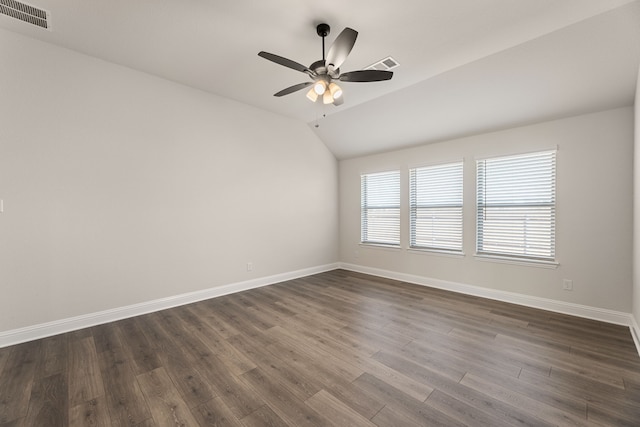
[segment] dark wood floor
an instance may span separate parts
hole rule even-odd
[[[339,270],[10,347],[0,350],[0,426],[316,426],[521,426],[575,425],[640,426],[640,359],[626,328]]]

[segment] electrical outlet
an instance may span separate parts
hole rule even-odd
[[[573,289],[573,281],[569,279],[564,279],[563,282],[563,290],[572,291]]]
[[[253,263],[251,262],[247,262],[246,266],[247,272],[253,271]]]

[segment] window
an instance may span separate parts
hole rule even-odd
[[[497,255],[532,260],[555,261],[555,229],[556,151],[548,151],[530,154],[488,159],[477,161],[477,251],[479,255]]]
[[[410,170],[410,247],[456,252],[462,252],[463,192],[463,162],[411,169]]]
[[[361,243],[367,243],[400,246],[400,171],[394,171],[386,172],[362,175],[361,180]]]

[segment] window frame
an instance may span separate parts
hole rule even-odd
[[[454,161],[437,163],[409,168],[409,250],[432,252],[454,255],[464,255],[464,159]],[[451,221],[451,213],[442,215],[434,214],[431,219],[435,222],[449,222],[450,226],[458,227],[459,231],[453,236],[439,235],[440,239],[454,238],[455,248],[450,244],[440,244],[434,243],[430,245],[417,244],[419,233],[417,221],[421,208],[427,212],[431,209],[439,210],[446,209],[459,211],[454,213],[458,217],[453,219],[453,225]],[[433,199],[428,203],[420,205],[418,201],[420,197],[420,190],[427,191],[431,190],[435,193],[440,192],[436,197],[441,199],[444,191],[447,195],[458,193],[453,195],[454,200],[449,203],[443,203]],[[420,185],[418,176],[420,172],[431,173],[430,182]],[[434,242],[438,237],[436,232],[422,238]],[[454,174],[459,180],[450,185],[444,180],[452,177]]]
[[[512,155],[497,156],[476,160],[476,257],[500,260],[509,262],[557,266],[556,240],[557,230],[557,149],[553,149]],[[504,241],[520,237],[522,241],[519,245],[511,241],[512,250],[503,249],[508,245],[504,243],[502,249],[488,249],[485,244],[488,239],[486,233],[487,215],[503,216],[510,211],[512,216],[510,220],[512,224],[522,223],[521,228],[525,230],[523,234],[513,233],[509,235],[507,220],[494,220],[493,228],[501,230]],[[502,203],[487,202],[487,162],[491,163],[496,172],[498,163],[502,162],[502,173],[512,172],[507,181],[504,176],[501,181],[493,177],[496,182],[490,185],[493,199],[503,197]],[[519,195],[523,201],[504,200],[510,193],[517,193],[517,187],[527,177],[532,188],[536,185],[535,191],[523,192]],[[527,173],[523,166],[527,159],[531,160],[530,166],[537,167],[531,172]],[[528,244],[541,236],[544,244]],[[546,169],[551,174],[547,177],[542,173]],[[494,231],[494,240],[499,233]],[[548,252],[547,257],[541,252]],[[493,247],[500,246],[495,242]],[[527,229],[533,230],[527,234]],[[513,179],[517,176],[518,180]]]
[[[399,169],[369,173],[362,173],[360,187],[361,191],[360,216],[360,244],[366,245],[381,246],[393,248],[401,248],[401,172]],[[371,178],[381,178],[380,182],[376,183],[378,185],[391,183],[398,187],[390,189],[396,193],[386,196],[394,199],[392,200],[381,200],[386,203],[373,206],[369,204],[371,188],[368,186]],[[374,234],[379,236],[392,232],[395,239],[380,239],[370,236],[371,217],[369,212],[391,210],[391,220],[397,222],[393,226],[385,225],[381,226]],[[390,219],[388,214],[386,219],[384,216],[378,216],[376,219],[384,221]],[[372,196],[380,198],[385,198],[380,193]],[[388,177],[384,178],[384,175],[394,175],[394,177]]]

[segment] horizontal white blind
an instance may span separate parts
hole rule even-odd
[[[399,246],[400,242],[400,171],[386,172],[362,175],[361,180],[361,243],[367,243],[393,245]]]
[[[555,216],[556,194],[556,151],[548,151],[523,155],[486,159],[477,162],[477,253],[482,254],[491,254],[541,260],[555,260]]]
[[[454,163],[420,168],[410,169],[410,247],[432,249],[456,252],[462,252],[463,210],[463,162]]]

